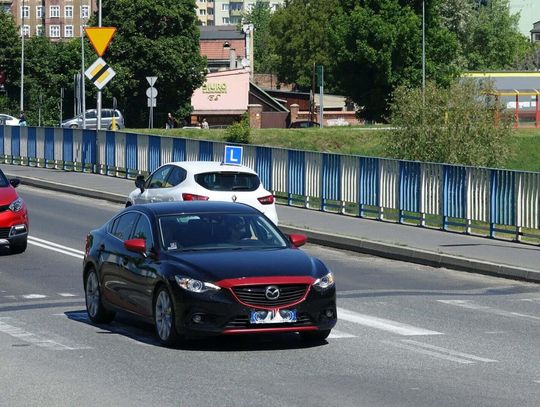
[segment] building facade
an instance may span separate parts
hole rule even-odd
[[[509,0],[509,5],[510,13],[513,14],[519,13],[520,15],[519,25],[518,27],[520,32],[527,37],[531,38],[531,30],[533,30],[534,23],[540,21],[540,0]]]
[[[284,0],[206,0],[196,0],[197,10],[197,15],[202,25],[236,25],[242,23],[242,17],[244,13],[250,11],[254,7],[256,2],[261,1],[267,2],[273,11],[284,4]]]
[[[97,0],[14,0],[10,1],[0,0],[0,3],[6,10],[10,2],[9,9],[15,19],[16,24],[20,27],[25,36],[29,36],[42,35],[48,37],[53,41],[57,41],[83,36],[83,29],[87,25],[88,21],[97,8]]]

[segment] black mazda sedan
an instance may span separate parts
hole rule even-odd
[[[304,340],[320,342],[327,338],[336,323],[336,294],[333,274],[321,261],[297,249],[307,241],[304,235],[285,235],[267,218],[254,208],[238,203],[193,201],[189,202],[159,203],[130,206],[87,236],[83,273],[87,312],[94,323],[109,323],[120,310],[152,322],[163,345],[172,345],[180,340],[201,336],[278,332],[298,332]]]

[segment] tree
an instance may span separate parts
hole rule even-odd
[[[19,97],[20,83],[21,42],[19,32],[12,15],[0,9],[0,70],[5,71],[6,78],[5,81],[5,88],[4,92],[0,92],[0,108],[2,112],[16,113],[16,101]]]
[[[490,93],[489,85],[480,84],[472,80],[460,80],[453,83],[448,87],[441,87],[432,82],[427,83],[424,98],[420,88],[397,87],[391,107],[391,121],[395,130],[385,139],[385,150],[388,155],[397,159],[480,166],[497,166],[503,163],[508,153],[506,140],[511,134],[511,117],[503,115]]]
[[[194,0],[103,0],[103,26],[110,26],[118,28],[115,36],[104,58],[118,74],[107,86],[110,95],[116,96],[120,107],[124,110],[129,126],[144,126],[147,122],[148,112],[146,90],[148,86],[145,76],[157,76],[156,86],[159,92],[157,99],[157,106],[164,120],[166,112],[174,112],[177,117],[184,117],[191,112],[190,100],[194,90],[203,84],[206,70],[206,62],[199,52],[199,34]]]

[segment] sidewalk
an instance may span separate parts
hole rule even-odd
[[[307,233],[310,242],[342,249],[355,251],[410,262],[433,266],[540,282],[540,247],[536,246],[417,227],[359,218],[279,205],[277,209],[281,228],[285,233]],[[134,181],[124,179],[93,174],[10,165],[0,165],[0,167],[9,178],[18,177],[24,185],[50,189],[124,204],[126,195],[135,188]]]

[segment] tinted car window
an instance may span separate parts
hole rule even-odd
[[[95,111],[90,111],[86,113],[86,119],[92,119],[97,117],[97,115]]]
[[[112,117],[111,111],[109,110],[104,109],[103,111],[102,109],[102,117],[107,118],[108,118]]]
[[[169,187],[172,185],[167,184],[166,180],[172,168],[171,166],[165,166],[156,170],[152,175],[148,181],[146,188],[150,189],[153,188],[162,188]]]
[[[139,215],[135,212],[129,212],[123,215],[122,215],[115,219],[111,228],[111,234],[124,241],[129,239],[131,232],[136,221]]]
[[[0,187],[6,187],[10,184],[9,183],[3,172],[0,169]]]
[[[167,179],[167,183],[171,186],[175,186],[179,184],[185,180],[187,174],[186,170],[180,167],[175,166],[170,173],[169,177]]]
[[[255,174],[238,172],[212,172],[208,173],[195,174],[195,181],[204,188],[214,191],[254,191],[259,187],[260,183],[259,177]]]
[[[130,238],[140,238],[145,239],[146,243],[146,251],[149,251],[151,249],[153,240],[152,237],[151,227],[148,218],[145,216],[141,215]]]

